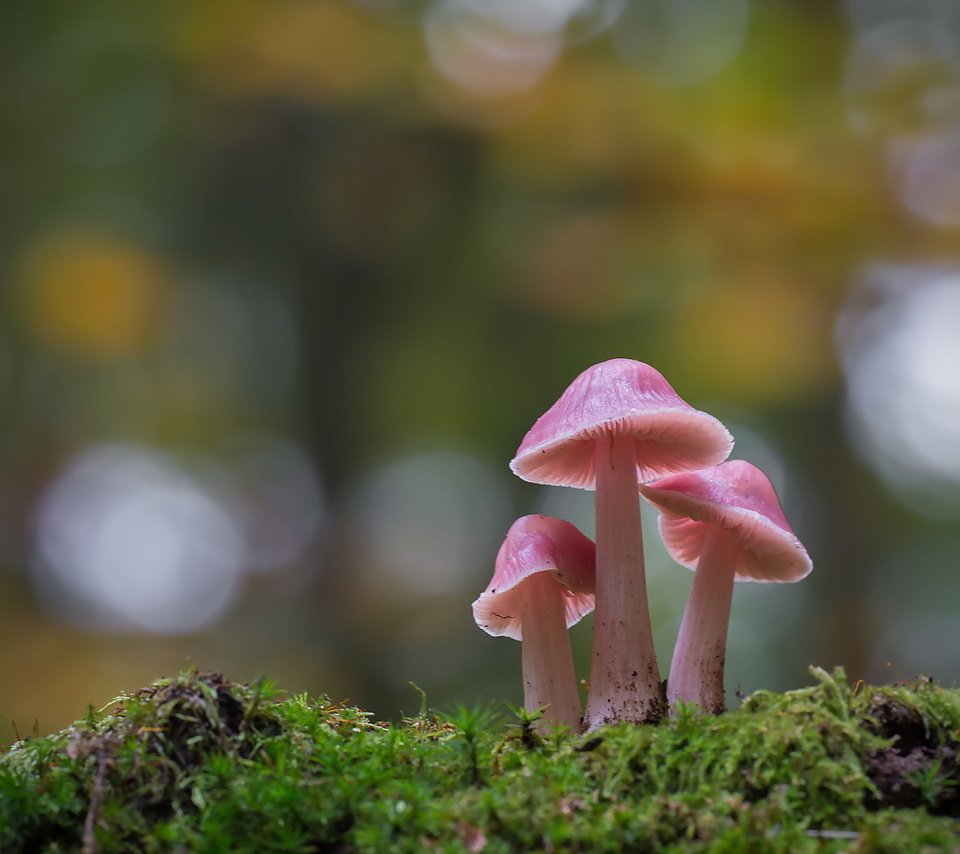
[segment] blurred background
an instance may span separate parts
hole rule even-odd
[[[388,719],[419,709],[418,684],[433,705],[521,699],[518,643],[482,634],[469,613],[508,526],[520,513],[551,512],[593,534],[592,493],[527,485],[506,468],[526,430],[582,369],[617,355],[653,363],[689,402],[722,418],[737,438],[735,454],[767,470],[816,568],[801,584],[737,586],[726,671],[729,692],[807,685],[807,665],[844,665],[851,677],[885,682],[926,673],[949,683],[960,678],[960,8],[948,0],[176,0],[156,4],[47,2],[7,8],[0,36],[0,300],[0,741],[61,726],[115,696],[193,663],[246,681],[263,673],[286,689],[353,701]],[[661,664],[665,672],[691,576],[664,557],[647,512],[649,587]],[[589,619],[573,631],[582,674],[589,659]]]

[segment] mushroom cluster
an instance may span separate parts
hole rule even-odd
[[[678,702],[695,704],[712,714],[724,711],[723,673],[730,606],[734,580],[786,582],[801,580],[813,568],[808,555],[787,522],[771,483],[759,469],[744,461],[725,461],[733,449],[733,438],[720,421],[684,401],[661,374],[645,362],[613,358],[581,373],[526,434],[509,466],[517,476],[534,483],[576,487],[596,491],[596,541],[595,545],[568,522],[541,516],[522,517],[511,528],[497,557],[493,581],[472,606],[477,624],[491,634],[511,636],[523,642],[524,707],[531,712],[544,710],[538,725],[593,729],[612,722],[656,723]],[[645,576],[640,496],[660,510],[659,531],[672,558],[696,572],[666,684],[661,678],[654,650]],[[594,608],[593,643],[586,711],[582,716],[566,629]]]

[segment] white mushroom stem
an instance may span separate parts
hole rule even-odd
[[[547,571],[533,574],[523,584],[525,597],[523,609],[522,669],[524,688],[524,707],[529,713],[545,707],[544,715],[535,725],[542,730],[562,724],[576,731],[580,731],[581,707],[574,669],[571,647],[565,620],[565,610],[561,586]]]
[[[667,689],[669,702],[672,706],[678,702],[694,703],[710,713],[719,714],[725,710],[724,678],[725,652],[734,581],[737,545],[733,538],[720,528],[712,528],[706,537],[683,616],[672,660]]]
[[[585,722],[588,730],[617,721],[643,723],[658,721],[665,714],[666,706],[654,649],[646,586],[636,460],[635,441],[631,436],[607,436],[598,438],[595,451],[596,489],[596,599],[590,684]]]

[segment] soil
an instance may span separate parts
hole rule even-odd
[[[865,757],[864,762],[868,775],[878,790],[878,795],[872,797],[868,805],[871,809],[924,807],[932,814],[960,818],[960,790],[958,768],[958,753],[960,746],[955,734],[945,737],[938,734],[938,727],[929,726],[917,710],[878,694],[872,699],[869,711],[876,722],[877,735],[894,740],[889,747],[875,750]]]

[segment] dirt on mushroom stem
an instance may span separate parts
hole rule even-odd
[[[634,700],[646,686],[659,677],[659,669],[648,665],[646,678],[641,678],[640,670],[632,669],[626,678],[608,671],[607,675],[608,681],[620,695],[630,697],[630,701],[625,703],[618,709],[614,707],[612,712],[603,717],[599,723],[593,723],[593,728],[629,721],[635,723],[655,725],[667,717],[669,709],[666,699],[666,681],[661,682],[658,695],[647,699],[646,704],[639,704]],[[634,720],[639,709],[641,720]]]
[[[590,681],[585,722],[588,729],[618,720],[636,723],[657,723],[667,708],[654,648],[647,594],[634,443],[632,437],[608,435],[596,440],[596,518],[597,566],[596,601]]]

